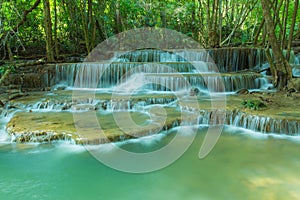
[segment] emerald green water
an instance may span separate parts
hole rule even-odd
[[[297,137],[279,137],[262,135],[230,127],[226,127],[213,151],[204,159],[199,160],[197,156],[207,128],[200,128],[196,140],[180,159],[171,165],[161,170],[146,174],[127,174],[107,167],[92,157],[83,147],[65,143],[45,144],[22,144],[0,143],[0,199],[11,200],[54,199],[58,200],[93,199],[147,199],[197,200],[250,199],[300,199],[300,155],[300,144]],[[139,151],[143,149],[147,151],[157,148],[170,140],[175,132],[175,130],[167,135],[158,136],[151,141],[145,139],[119,144],[129,149]],[[104,145],[98,148],[106,149]]]

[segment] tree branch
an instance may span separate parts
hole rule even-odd
[[[23,25],[26,21],[27,19],[27,15],[33,11],[39,4],[41,0],[36,0],[36,1],[32,7],[28,10],[26,10],[24,11],[22,20],[13,28],[14,33],[15,32],[17,32],[18,28]]]
[[[10,31],[4,32],[1,38],[0,37],[1,41],[2,41],[4,37],[6,37],[8,35],[15,35],[15,34],[18,30],[18,28],[24,24],[26,22],[28,14],[32,12],[39,4],[42,1],[40,0],[36,0],[36,1],[32,7],[28,10],[26,10],[24,11],[22,20],[12,29]]]

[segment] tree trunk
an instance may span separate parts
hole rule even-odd
[[[47,61],[49,62],[53,62],[55,61],[54,57],[54,53],[52,33],[52,25],[50,11],[50,5],[49,0],[43,0],[44,10],[44,26],[46,37],[46,53]]]
[[[81,12],[79,3],[74,3],[77,1],[69,0],[61,0],[61,2],[64,14],[69,16],[65,19],[67,20],[68,30],[70,30],[70,41],[72,41],[74,46],[73,45],[72,52],[74,53],[78,52],[78,48],[74,48],[77,47],[81,46],[80,45],[82,33],[82,29],[80,21],[80,14]]]
[[[266,20],[262,19],[261,23],[254,37],[253,44],[256,46],[258,43],[258,39],[261,32],[265,23],[265,21]]]
[[[218,9],[219,1],[217,0],[213,0],[212,5],[211,15],[209,24],[212,24],[210,25],[209,36],[209,46],[211,47],[215,47],[219,46],[219,39],[217,31],[218,13]],[[209,7],[208,9],[210,9]]]
[[[85,1],[82,3],[81,10],[82,23],[83,27],[85,41],[87,52],[90,53],[94,47],[95,46],[96,30],[96,24],[93,15],[93,11],[92,0],[88,0],[87,2]],[[87,5],[87,9],[86,11],[86,7]]]
[[[164,8],[165,8],[166,4],[164,1],[160,1],[161,4],[159,5],[161,5],[160,16],[161,21],[163,29],[164,28],[168,27],[167,26],[166,12]],[[194,11],[193,12],[194,14]]]
[[[115,3],[115,33],[117,34],[122,32],[122,22],[120,10],[120,1],[118,0]]]
[[[206,35],[207,33],[206,39],[207,37],[206,44],[205,46],[207,47],[211,47],[211,41],[210,43],[211,39],[212,25],[211,19],[210,8],[210,0],[207,0],[206,9],[207,13],[206,14],[206,20],[207,30]]]
[[[7,41],[6,43],[6,47],[8,54],[8,55],[10,62],[14,63],[14,59],[13,54],[11,50],[10,43],[10,41]]]
[[[219,23],[218,21],[219,25],[219,40],[218,44],[220,45],[222,41],[222,18],[223,20],[222,12],[223,14],[222,9],[222,0],[219,0]]]
[[[294,9],[293,13],[292,22],[289,35],[287,47],[287,60],[291,59],[290,58],[291,47],[293,38],[294,31],[296,19],[297,17],[298,8],[299,4],[299,0],[295,0]],[[300,27],[300,22],[299,25]]]
[[[91,49],[90,48],[90,40],[88,26],[88,18],[86,8],[86,1],[83,1],[81,4],[81,16],[83,29],[85,42],[86,47],[87,51],[87,53],[90,53]]]
[[[88,25],[89,31],[90,43],[89,45],[91,51],[95,46],[96,31],[96,27],[95,22],[93,15],[93,7],[92,0],[88,0],[88,19],[89,19]]]
[[[55,56],[57,60],[59,56],[58,38],[57,33],[58,26],[58,22],[57,7],[57,0],[52,1],[54,2],[54,16],[55,14],[54,19],[54,40],[55,52]]]
[[[289,12],[289,0],[287,0],[286,2],[285,0],[284,9],[283,21],[282,25],[283,23],[283,30],[282,43],[281,45],[282,49],[285,49],[287,45],[286,32],[287,27],[287,23],[289,15],[288,10]]]
[[[273,74],[274,78],[274,84],[277,89],[282,90],[284,89],[287,84],[288,80],[292,78],[292,75],[291,68],[288,62],[284,57],[282,53],[282,49],[280,47],[277,42],[277,39],[275,33],[274,23],[272,19],[271,12],[270,13],[271,4],[269,0],[261,0],[261,1],[263,12],[264,17],[267,30],[269,44],[271,45],[273,53],[274,61]]]

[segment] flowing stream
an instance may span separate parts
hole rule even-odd
[[[254,134],[242,129],[230,127],[225,128],[219,141],[209,156],[202,160],[197,157],[206,129],[205,127],[200,127],[196,139],[192,145],[181,158],[171,165],[161,170],[146,174],[129,174],[117,171],[102,164],[95,159],[81,146],[61,142],[50,144],[0,144],[0,157],[1,161],[0,170],[0,199],[12,200],[53,199],[123,199],[176,199],[198,200],[217,199],[300,199],[300,176],[298,172],[300,163],[299,156],[300,145],[299,137],[282,137],[274,135],[266,136],[259,133]],[[151,151],[169,142],[176,130],[171,130],[166,134],[149,139],[145,138],[125,142],[117,144],[123,148],[139,152]],[[105,149],[105,145],[99,147]]]

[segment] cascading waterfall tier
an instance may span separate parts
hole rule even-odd
[[[175,97],[159,97],[145,98],[133,99],[135,98],[127,99],[126,98],[120,99],[106,99],[100,100],[90,99],[80,100],[76,99],[76,102],[71,100],[66,100],[60,101],[56,100],[52,101],[50,100],[40,101],[30,106],[24,108],[24,110],[39,112],[56,112],[67,111],[72,112],[93,110],[102,111],[114,112],[115,111],[143,111],[146,106],[158,104],[163,105],[169,104],[176,101],[178,99],[174,96]]]
[[[202,78],[209,73],[223,73],[234,72],[245,69],[253,69],[255,66],[260,65],[264,62],[264,51],[257,49],[236,49],[193,50],[159,50],[151,49],[128,52],[114,52],[114,58],[109,61],[87,63],[65,64],[60,64],[56,66],[56,70],[55,83],[63,83],[68,86],[80,88],[107,88],[126,83],[128,81],[137,77],[143,76],[144,82],[138,81],[143,84],[153,83],[146,89],[151,89],[159,91],[187,89],[187,86],[190,81],[192,87],[198,87],[202,89],[206,82],[218,82],[218,76],[211,76],[207,78]],[[267,83],[268,79],[263,77],[255,78],[248,76],[241,75],[240,76],[224,77],[221,74],[225,87],[225,91],[235,91],[242,88],[255,89],[260,89],[262,86],[262,82]],[[217,86],[214,91],[224,92]],[[187,83],[182,86],[181,79]],[[154,86],[156,83],[164,85]],[[131,80],[135,82],[139,80]]]
[[[265,133],[287,134],[288,135],[296,135],[300,134],[300,121],[294,120],[275,118],[270,117],[266,116],[262,116],[249,114],[238,110],[227,110],[226,113],[226,117],[224,121],[224,125],[231,125],[237,127],[239,127],[258,132]],[[198,124],[213,125],[212,121],[216,121],[214,113],[217,111],[201,110],[198,119]]]
[[[198,61],[210,62],[214,61],[218,67],[220,72],[225,73],[229,72],[233,72],[245,69],[253,69],[254,67],[262,65],[267,59],[266,58],[265,51],[262,49],[246,48],[219,48],[221,49],[191,50],[164,50],[166,51],[152,49],[135,51],[131,52],[120,53],[116,53],[115,56],[124,60],[128,62],[175,62]]]
[[[20,127],[14,125],[17,119],[13,119],[8,125],[7,130],[11,136],[11,140],[17,142],[48,142],[58,140],[67,140],[79,144],[97,144],[120,141],[133,138],[141,137],[157,133],[161,130],[168,130],[180,126],[193,125],[197,124],[211,126],[223,124],[239,127],[258,132],[265,133],[270,133],[290,135],[296,135],[300,134],[300,120],[277,119],[271,117],[254,115],[237,110],[221,112],[218,110],[195,110],[188,108],[186,108],[179,112],[175,115],[171,115],[171,117],[163,126],[156,126],[155,123],[145,129],[133,130],[128,134],[124,133],[120,134],[119,132],[112,134],[108,134],[107,137],[99,137],[95,135],[92,137],[78,136],[76,132],[67,132],[48,129],[45,127],[40,130],[28,130],[20,129]],[[57,122],[49,122],[43,115],[39,117],[40,123],[47,123],[57,124]],[[28,113],[21,114],[17,115],[21,120],[22,116],[28,118]],[[45,114],[46,115],[54,116],[57,114],[50,113]],[[218,115],[218,113],[225,113],[225,115]],[[180,115],[185,115],[189,117],[180,117]],[[120,110],[114,109],[118,112],[123,112]],[[34,115],[30,118],[35,118]],[[70,120],[67,124],[72,122]],[[159,119],[154,117],[153,119]]]
[[[185,73],[196,73],[194,63],[198,62],[200,67],[206,65],[206,70],[200,70],[201,74],[207,71],[214,73],[217,71],[211,67],[213,62],[217,67],[219,73],[229,73],[244,70],[259,70],[265,67],[266,60],[265,50],[252,48],[219,48],[221,49],[195,50],[181,49],[173,50],[156,50],[152,49],[140,50],[129,52],[114,52],[115,57],[108,61],[104,61],[101,63],[92,63],[60,64],[55,65],[51,64],[25,67],[20,68],[17,73],[11,74],[8,80],[3,84],[8,85],[18,85],[22,90],[29,91],[33,91],[50,90],[55,85],[61,82],[69,86],[74,86],[74,79],[78,80],[77,87],[87,87],[94,86],[97,81],[96,87],[105,88],[126,81],[133,73],[168,73],[172,72]],[[294,76],[299,76],[299,58],[291,52],[291,56],[290,63],[294,66],[293,71]],[[156,72],[152,69],[152,65],[166,66],[172,68],[173,70],[160,69],[159,66]],[[144,67],[134,68],[139,65]],[[102,71],[109,66],[105,72]],[[101,78],[98,74],[102,74]]]
[[[224,84],[225,91],[235,91],[243,88],[254,89],[260,89],[265,85],[269,84],[269,79],[259,74],[219,74],[213,70],[209,63],[205,63],[200,61],[195,63],[183,62],[173,63],[169,62],[163,63],[110,63],[83,63],[59,65],[56,66],[56,83],[62,83],[72,87],[83,88],[106,88],[113,87],[117,85],[128,84],[136,86],[141,89],[147,89],[157,91],[176,91],[196,87],[200,89],[207,90],[207,85],[211,84],[210,90],[214,92],[224,92],[223,87]]]
[[[236,91],[244,88],[251,89],[257,89],[261,88],[269,83],[268,79],[264,78],[258,74],[210,74],[145,74],[144,77],[146,83],[149,83],[146,88],[153,90],[160,91],[170,91],[187,90],[191,88],[198,88],[201,90],[209,90],[209,92],[227,92]]]

